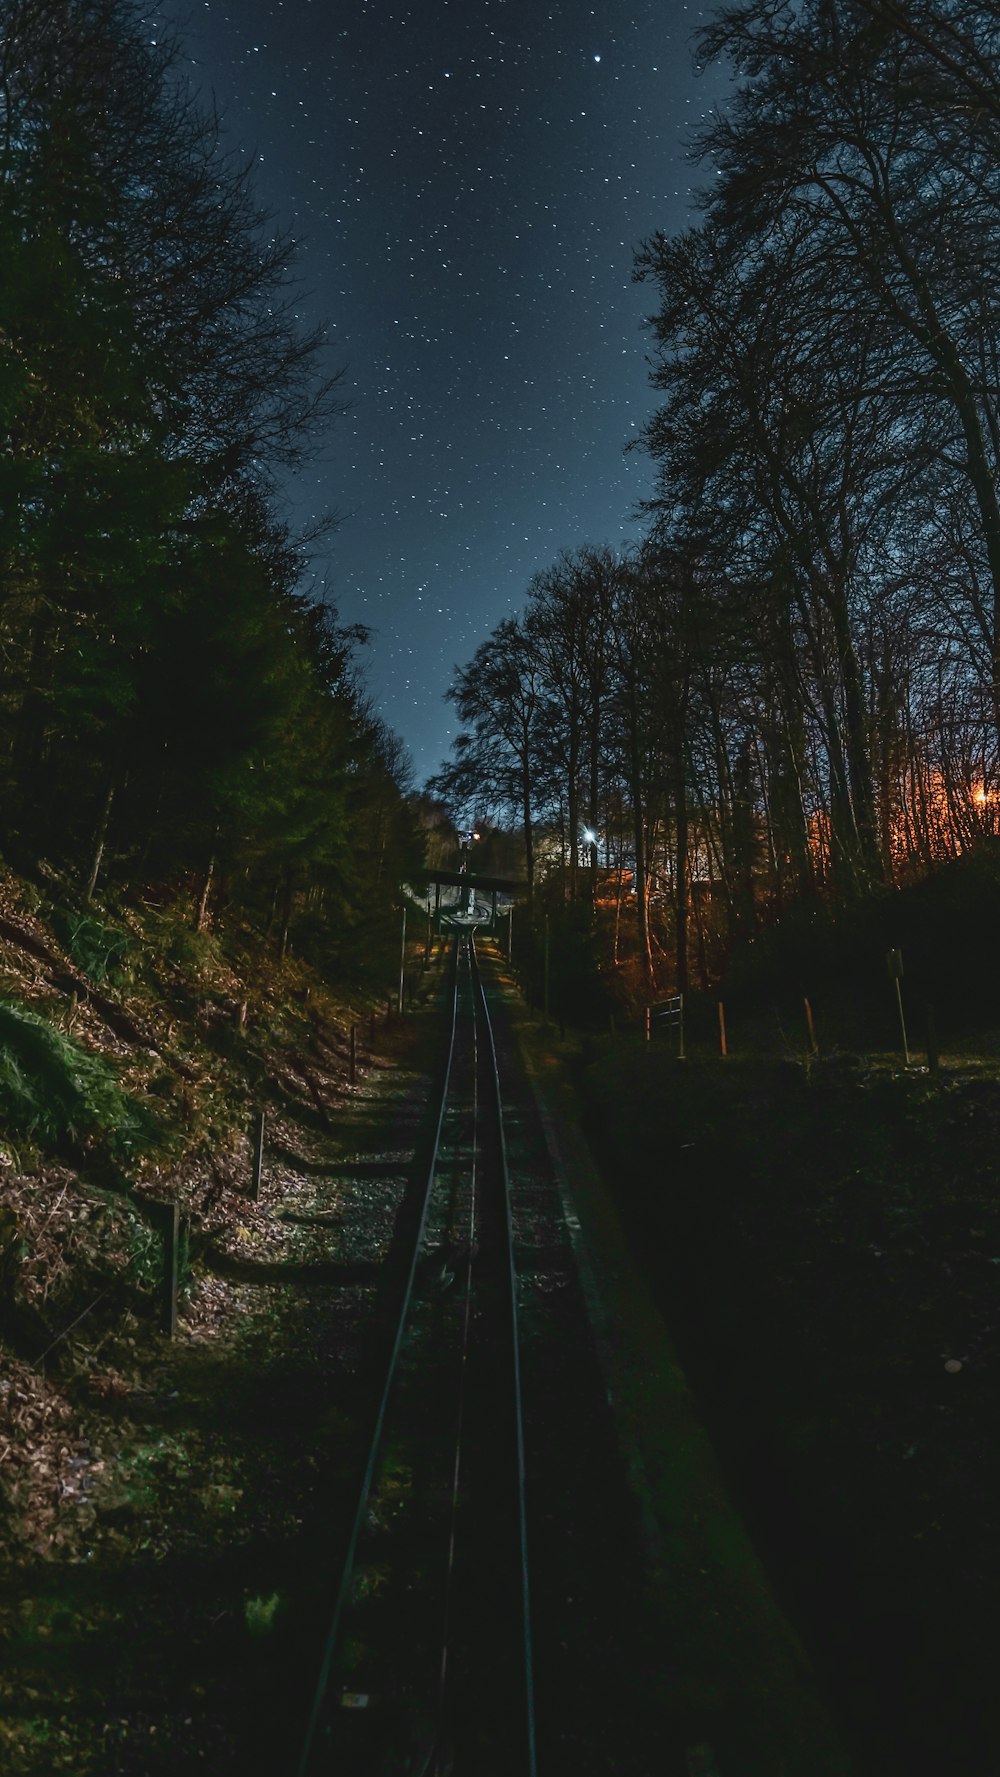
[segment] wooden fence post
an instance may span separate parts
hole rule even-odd
[[[180,1204],[175,1198],[169,1202],[148,1203],[146,1209],[154,1226],[158,1226],[163,1238],[163,1270],[160,1300],[160,1328],[171,1341],[177,1336],[177,1302],[180,1277]]]
[[[172,1341],[176,1337],[177,1325],[178,1296],[180,1280],[180,1206],[176,1198],[170,1206],[171,1212],[167,1237],[168,1246],[165,1285],[164,1328]]]
[[[253,1156],[250,1195],[252,1201],[259,1202],[262,1177],[265,1142],[266,1118],[266,1109],[262,1108],[255,1122]]]

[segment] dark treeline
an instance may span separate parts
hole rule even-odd
[[[722,9],[697,39],[701,60],[727,62],[736,75],[731,101],[696,145],[707,183],[699,224],[677,236],[652,235],[637,254],[636,275],[655,291],[653,383],[661,398],[642,440],[658,471],[645,542],[623,558],[589,546],[570,551],[531,584],[524,616],[500,624],[451,688],[464,725],[442,792],[522,825],[528,880],[554,872],[562,895],[605,905],[617,962],[624,941],[646,981],[708,984],[734,942],[794,905],[850,902],[911,879],[995,832],[998,784],[1000,530],[1000,7],[963,0],[756,0]]]
[[[399,745],[367,709],[353,657],[363,637],[302,593],[305,543],[290,538],[278,514],[277,480],[303,459],[341,408],[336,378],[322,376],[322,339],[304,332],[296,316],[291,245],[258,210],[246,169],[221,152],[218,124],[189,94],[176,41],[155,41],[134,0],[2,0],[0,7],[0,598],[0,781],[4,851],[27,869],[43,857],[74,877],[88,898],[99,882],[159,880],[187,896],[197,920],[222,896],[284,941],[290,922],[349,923],[394,890],[413,843]]]

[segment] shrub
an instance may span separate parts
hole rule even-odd
[[[55,913],[52,918],[53,929],[74,963],[90,980],[99,985],[121,973],[130,944],[129,934],[119,928],[105,926],[90,914]]]
[[[124,1092],[107,1062],[74,1043],[40,1014],[12,1001],[0,1002],[0,1118],[12,1136],[25,1136],[43,1146],[58,1147],[68,1141],[77,1144],[103,1140],[114,1158],[124,1160],[149,1139],[156,1128],[148,1113]]]

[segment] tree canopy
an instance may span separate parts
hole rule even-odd
[[[223,151],[218,121],[188,90],[175,37],[153,41],[135,0],[0,0],[0,409],[4,439],[0,463],[0,765],[7,850],[24,861],[47,856],[94,888],[99,872],[151,871],[237,898],[253,916],[281,924],[325,900],[349,924],[376,895],[391,895],[416,841],[405,813],[406,767],[367,708],[354,661],[362,636],[303,593],[304,547],[285,531],[276,496],[281,477],[303,460],[342,408],[338,376],[325,372],[323,336],[303,331],[295,315],[294,246],[259,209],[247,169]],[[374,858],[369,832],[380,823],[393,860]]]
[[[797,901],[857,899],[901,882],[995,831],[1000,794],[1000,102],[1000,10],[967,0],[747,0],[723,7],[697,37],[700,62],[724,61],[735,75],[729,102],[706,125],[694,153],[706,177],[697,224],[674,235],[653,232],[636,255],[635,276],[653,292],[651,379],[658,403],[640,439],[657,471],[643,542],[619,558],[578,544],[529,586],[524,618],[503,623],[453,689],[465,726],[447,789],[509,806],[515,775],[521,824],[530,806],[533,876],[541,855],[567,898],[585,895],[583,863],[603,861],[601,894],[615,903],[614,954],[625,922],[644,980],[687,982],[692,955],[705,986],[734,944]],[[512,747],[508,726],[475,701],[481,665],[505,660],[504,707],[533,712]]]

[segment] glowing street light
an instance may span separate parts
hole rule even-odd
[[[462,875],[468,874],[469,848],[472,843],[479,840],[481,836],[477,830],[463,830],[459,835],[461,849],[459,870]],[[471,886],[463,891],[463,900],[462,911],[467,914],[471,914],[473,907],[473,890]]]

